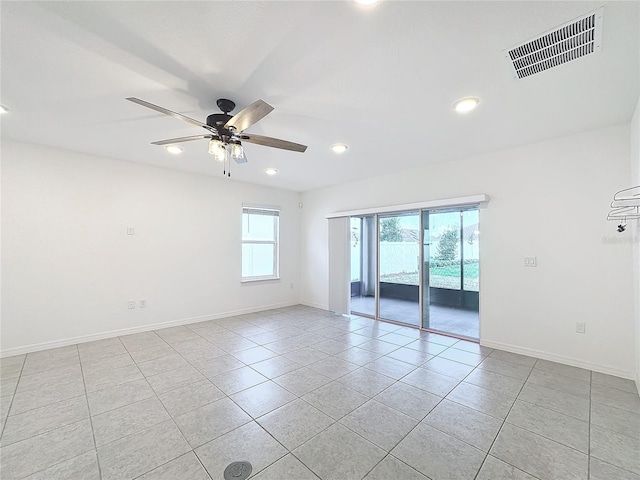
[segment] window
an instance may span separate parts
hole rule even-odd
[[[274,279],[279,278],[279,210],[273,208],[251,207],[243,207],[242,224],[242,281]]]

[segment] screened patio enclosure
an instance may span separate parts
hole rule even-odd
[[[350,310],[354,314],[396,322],[472,339],[479,339],[479,211],[476,205],[446,209],[405,211],[370,215],[354,216],[350,217]]]

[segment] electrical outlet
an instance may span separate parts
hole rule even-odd
[[[586,324],[583,322],[577,322],[576,325],[576,332],[579,333],[585,333],[586,329]]]
[[[129,302],[128,300],[128,309],[134,309],[136,308],[135,305],[136,302],[134,300],[130,300]]]
[[[146,308],[147,304],[147,303],[146,299],[141,299],[139,302],[139,307],[142,308]]]

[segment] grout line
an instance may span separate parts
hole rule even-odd
[[[426,415],[412,428],[391,448],[385,457],[382,459],[375,465],[373,467],[367,474],[371,472],[374,469],[389,455],[391,455],[391,451],[394,449],[404,440],[417,428],[418,428],[427,416],[444,400],[444,397],[442,397]],[[393,386],[396,383],[400,381],[399,379],[398,381],[397,381],[389,387],[389,388]],[[419,387],[415,387],[413,388],[417,388]],[[344,426],[347,428],[349,427]],[[421,473],[422,475],[422,472],[418,472]],[[412,417],[411,417],[412,419],[414,418]],[[355,432],[354,432],[354,433],[358,434]],[[431,392],[426,392],[429,393]]]
[[[195,451],[195,449],[191,450],[191,453],[192,451],[195,457],[202,467],[208,477],[211,479],[213,478],[204,464],[198,455]]]
[[[20,370],[19,374],[16,381],[16,385],[13,392],[10,403],[4,423],[0,431],[0,439],[2,439],[5,430],[7,425],[15,397],[18,392],[17,391],[20,381],[22,377],[22,373],[24,369],[24,366],[26,362],[27,354],[25,354]]]
[[[98,463],[97,458],[97,452],[95,451],[88,450],[72,457],[56,463],[37,471],[33,472],[26,477],[21,477],[21,480],[26,480],[30,477],[39,473],[44,472],[44,471],[62,464],[63,463],[73,460],[88,453],[94,453],[96,457],[96,463]],[[78,421],[73,423],[79,423]],[[30,437],[33,438],[35,437]],[[100,475],[100,470],[99,473]]]
[[[42,435],[49,433],[60,428],[66,427],[72,425],[88,418],[89,417],[83,417],[85,418],[77,419],[64,423],[49,427],[47,429],[33,433],[29,437],[20,438],[9,443],[3,444],[2,447],[4,447],[18,443]],[[30,413],[38,409],[52,407],[59,408],[58,404],[72,401],[78,399],[85,395],[76,395],[76,396],[69,398],[50,403],[46,405],[22,412],[18,414],[12,415],[12,420],[24,414]]]
[[[440,399],[422,418],[422,419],[417,421],[416,425],[412,428],[388,451],[386,455],[367,472],[367,474],[374,470],[385,458],[387,458],[390,454],[391,456],[391,451],[394,449],[405,439],[417,428],[419,427],[424,420],[438,405],[444,401],[447,395],[454,389],[463,382],[463,380],[475,370],[475,367],[472,367],[472,370],[460,380],[458,382],[455,387],[452,388],[445,396],[441,397],[425,390],[420,389],[419,387],[415,387],[411,385],[407,384],[404,384],[411,387],[416,388],[425,392],[433,395],[437,397],[440,397]],[[393,379],[396,381],[390,385],[377,394],[372,397],[369,397],[369,401],[368,399],[363,405],[369,402],[370,401],[375,400],[375,397],[381,393],[392,387],[402,380],[402,378],[404,378],[414,372],[416,369],[421,367],[437,356],[438,355],[436,355],[422,364],[420,366],[416,367],[406,374],[400,378],[398,379]],[[338,423],[362,438],[367,441],[371,443],[373,443],[358,433],[349,428],[348,426],[341,423],[340,420],[341,420],[354,411],[361,407],[362,405],[361,405],[346,415],[345,415],[339,419],[336,423]],[[453,436],[446,432],[442,432],[443,431],[439,430],[443,433],[470,446],[479,450],[479,451],[483,451],[482,450],[454,436]],[[400,411],[391,406],[384,404],[382,405],[384,405],[395,410],[404,415],[405,415],[409,416],[403,412]],[[382,356],[385,357],[397,350],[398,349],[396,349]],[[442,353],[448,350],[452,345],[451,346],[447,346],[441,353]],[[408,416],[413,420],[416,420],[414,419],[416,418]],[[412,468],[412,469],[417,471],[417,470],[410,466],[408,467]],[[377,445],[373,444],[377,447],[383,449]],[[430,427],[437,430],[435,427]],[[424,352],[420,352],[418,353],[422,353]],[[392,358],[394,357],[390,357],[388,358]],[[440,372],[436,372],[434,373],[438,373]],[[452,378],[454,377],[450,377],[448,378]],[[443,358],[445,357],[440,357]],[[380,372],[375,372],[378,373]]]
[[[89,416],[89,420],[96,457],[96,461],[98,468],[99,478],[102,479],[102,469],[99,458],[97,450],[97,445],[95,437],[95,434],[91,412],[91,408],[88,400],[88,396],[82,363],[80,361],[80,367],[84,390],[85,390],[85,399],[87,406],[87,411]],[[77,349],[77,343],[76,346]]]
[[[114,388],[135,381],[139,381],[143,379],[152,392],[153,392],[153,396],[151,396],[136,402],[132,402],[120,407],[103,412],[100,414],[114,411],[120,408],[126,407],[130,405],[138,403],[155,397],[169,418],[164,421],[171,421],[178,430],[186,443],[186,439],[172,417],[166,409],[159,396],[155,390],[151,386],[148,381],[146,376],[140,371],[138,364],[132,356],[131,353],[120,339],[121,338],[117,337],[123,345],[127,353],[134,363],[133,363],[141,374],[142,375],[142,379],[137,379],[130,382],[126,382],[106,388]],[[95,439],[95,432],[93,428],[92,417],[90,413],[91,428],[94,440],[94,445],[96,449],[96,455],[100,476],[102,479],[102,472],[100,463],[99,459],[99,455],[97,455],[97,447]],[[160,423],[157,423],[139,431],[130,433],[112,441],[104,444],[103,446],[113,442],[118,441],[129,436],[143,432],[158,425]],[[178,457],[175,457],[164,464],[154,467],[154,469],[166,464]],[[140,475],[142,475],[149,472],[145,472]],[[173,349],[170,344],[166,344],[168,345]],[[87,395],[87,403],[88,401],[88,393]],[[152,348],[158,348],[156,347],[149,347]],[[84,374],[83,376],[83,382],[84,380]],[[86,385],[85,390],[86,392]]]
[[[527,377],[520,388],[509,410],[502,421],[502,423],[497,433],[487,451],[487,454],[480,467],[474,479],[476,479],[482,469],[482,468],[494,445],[502,431],[508,417],[525,385],[535,366],[537,359],[536,359]],[[519,468],[517,467],[511,465],[515,468]]]
[[[150,470],[140,474],[132,478],[132,480],[136,480],[155,470],[165,466],[174,461],[189,454],[190,453],[194,453],[194,455],[198,461],[203,467],[208,476],[208,472],[198,457],[193,449],[192,449],[180,455],[154,467]]]

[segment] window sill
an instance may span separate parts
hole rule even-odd
[[[262,277],[246,278],[241,280],[241,284],[244,283],[268,282],[273,281],[279,281],[281,277],[277,276],[273,276],[275,277]]]

